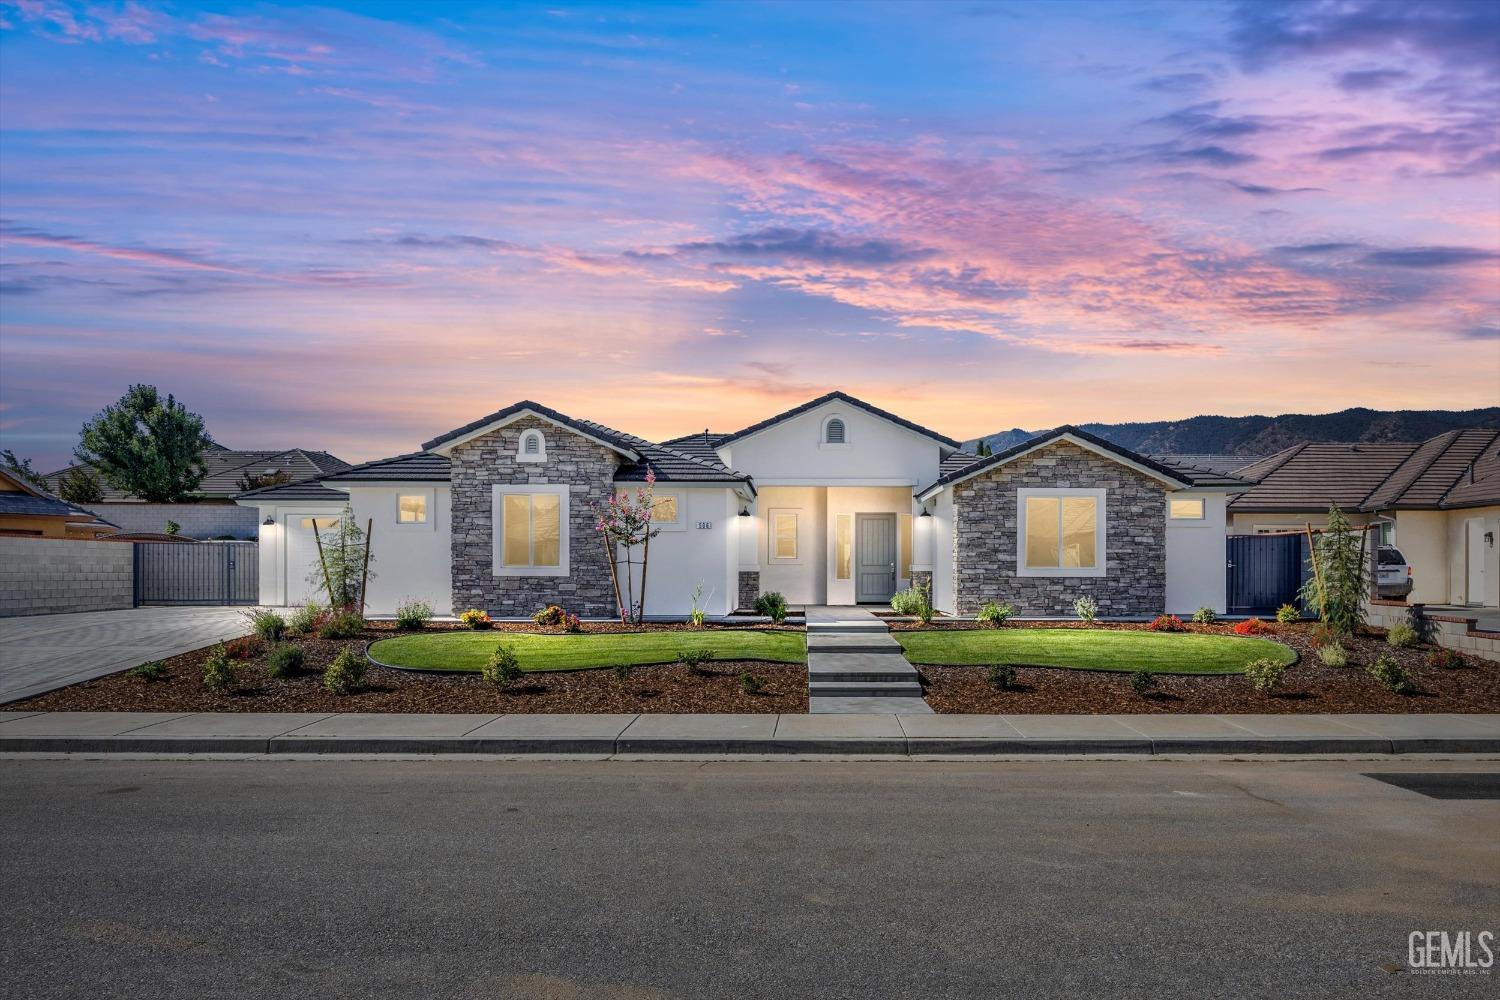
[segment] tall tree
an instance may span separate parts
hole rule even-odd
[[[84,466],[78,465],[67,471],[60,479],[58,483],[57,495],[65,501],[76,504],[99,503],[104,499],[102,486],[97,476]]]
[[[153,385],[133,385],[117,403],[104,409],[82,428],[76,459],[95,468],[112,485],[147,502],[181,502],[200,485],[206,473],[202,455],[212,443],[201,416],[187,410],[170,395],[163,399]]]

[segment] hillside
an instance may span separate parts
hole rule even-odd
[[[1353,408],[1329,414],[1230,417],[1207,415],[1177,420],[1110,424],[1088,423],[1079,425],[1083,430],[1130,449],[1149,454],[1237,455],[1264,456],[1300,442],[1352,442],[1419,441],[1453,429],[1475,427],[1500,428],[1500,406],[1462,411],[1383,411],[1364,408]],[[1016,429],[989,434],[984,438],[996,452],[1024,441],[1039,432]],[[977,447],[977,441],[969,441],[965,448]]]

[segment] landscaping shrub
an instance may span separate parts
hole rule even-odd
[[[304,635],[311,635],[316,633],[323,623],[327,616],[327,609],[318,602],[312,601],[292,612],[287,622],[287,629],[295,634]]]
[[[1342,644],[1337,641],[1333,641],[1316,647],[1316,654],[1323,665],[1333,668],[1342,668],[1348,666],[1348,658],[1347,653]]]
[[[351,610],[347,610],[338,613],[327,619],[318,630],[318,636],[323,639],[328,640],[350,639],[360,637],[364,628],[364,619],[359,613]]]
[[[411,631],[423,629],[428,621],[433,617],[433,610],[427,602],[419,600],[408,600],[399,605],[396,611],[396,625],[398,629]]]
[[[332,693],[341,695],[348,694],[357,689],[362,682],[366,668],[366,662],[363,655],[350,648],[344,648],[325,669],[323,677],[325,689]]]
[[[1085,595],[1076,599],[1073,606],[1075,613],[1082,621],[1093,623],[1098,615],[1098,604],[1092,597]]]
[[[1149,630],[1156,632],[1167,632],[1174,633],[1187,631],[1186,626],[1177,616],[1162,614],[1156,617],[1148,626]]]
[[[1388,655],[1383,655],[1366,668],[1367,672],[1389,691],[1398,694],[1405,694],[1413,690],[1409,674],[1394,658]]]
[[[241,661],[250,659],[260,651],[260,641],[254,637],[243,637],[228,642],[224,647],[227,655],[232,659]]]
[[[623,684],[631,675],[634,669],[633,664],[622,662],[614,665],[613,670],[618,681]]]
[[[175,536],[179,534],[181,530],[180,524],[173,520],[167,520],[164,527],[164,533],[170,536]]]
[[[1302,615],[1300,610],[1294,605],[1289,603],[1285,603],[1278,608],[1275,614],[1276,621],[1280,624],[1296,624],[1302,620]]]
[[[1365,621],[1365,601],[1368,595],[1368,560],[1363,533],[1356,533],[1339,507],[1334,503],[1329,510],[1326,528],[1316,539],[1311,552],[1314,569],[1303,585],[1299,600],[1307,607],[1316,609],[1319,619],[1340,637],[1354,636]]]
[[[495,650],[481,669],[481,675],[485,681],[497,687],[504,687],[521,677],[523,672],[517,656],[509,644],[502,643],[497,645]]]
[[[1385,639],[1388,645],[1396,649],[1408,648],[1417,644],[1418,638],[1416,631],[1411,625],[1403,622],[1399,622],[1390,626],[1387,630]]]
[[[1287,668],[1286,664],[1267,658],[1261,658],[1253,661],[1245,666],[1245,675],[1255,689],[1263,693],[1271,691],[1279,685]]]
[[[290,644],[281,644],[274,647],[270,652],[267,658],[267,674],[274,678],[283,678],[299,672],[304,662],[304,652],[297,646]]]
[[[269,610],[252,610],[244,616],[256,636],[268,642],[279,642],[288,628],[288,623],[280,614]]]
[[[1242,636],[1259,636],[1274,632],[1274,628],[1258,618],[1250,618],[1234,624],[1232,631],[1236,634]]]
[[[754,608],[758,614],[768,617],[776,624],[781,624],[787,616],[788,606],[785,597],[779,592],[772,591],[761,594],[756,600]]]
[[[693,648],[679,651],[676,658],[677,662],[687,667],[694,673],[700,673],[703,664],[710,661],[713,657],[710,650],[701,648]]]
[[[571,613],[564,613],[561,621],[561,625],[565,632],[575,634],[581,632],[581,622],[578,615]]]
[[[988,667],[986,673],[986,681],[997,690],[1009,690],[1015,686],[1016,674],[1014,667],[1007,664],[995,664]]]
[[[1156,678],[1151,671],[1144,669],[1137,669],[1130,675],[1130,684],[1133,691],[1144,698],[1150,690],[1156,686]]]
[[[699,606],[703,593],[703,585],[700,581],[690,593],[691,607],[689,618],[690,622],[695,629],[703,627],[706,617],[706,611]],[[709,596],[712,597],[712,591]]]
[[[1201,624],[1214,624],[1217,620],[1217,614],[1211,607],[1205,606],[1200,606],[1193,614],[1191,619],[1194,623]]]
[[[922,591],[917,587],[913,586],[894,594],[890,603],[892,610],[899,614],[915,616],[924,598]]]
[[[463,625],[472,630],[486,630],[490,628],[492,623],[486,612],[478,609],[469,609],[460,614],[459,619]]]
[[[993,628],[1002,627],[1007,620],[1015,614],[1015,608],[1008,603],[998,604],[992,600],[982,606],[976,616],[978,622]]]
[[[561,624],[566,613],[563,608],[555,604],[550,604],[532,614],[532,621],[539,626],[551,627]]]
[[[739,682],[744,693],[751,695],[759,694],[762,689],[764,683],[756,676],[746,671],[739,674]]]
[[[1460,669],[1466,666],[1466,661],[1463,655],[1454,650],[1441,647],[1429,653],[1426,662],[1427,666],[1442,669]]]
[[[155,660],[142,663],[130,669],[127,674],[133,678],[149,682],[164,678],[169,674],[165,661]]]
[[[216,690],[220,690],[230,687],[234,682],[234,668],[224,644],[220,643],[212,649],[205,660],[203,667],[203,682],[206,687]]]

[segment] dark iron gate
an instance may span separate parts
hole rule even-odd
[[[1302,534],[1278,534],[1274,535],[1227,535],[1227,610],[1229,614],[1268,614],[1287,603],[1300,606],[1298,594],[1310,569],[1307,537]]]
[[[252,605],[258,602],[258,544],[252,542],[160,543],[138,542],[134,544],[134,589],[136,605]]]

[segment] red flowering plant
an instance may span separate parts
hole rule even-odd
[[[648,466],[644,484],[632,494],[626,491],[610,497],[597,509],[596,526],[604,545],[622,623],[640,623],[644,614],[647,569],[650,539],[658,535],[661,530],[652,526],[656,501],[654,494],[655,473]],[[636,574],[633,569],[639,565],[639,595],[636,594]],[[634,555],[637,546],[642,551],[639,563],[635,562]]]
[[[1235,634],[1243,636],[1255,636],[1264,635],[1275,631],[1271,625],[1257,618],[1253,617],[1234,624],[1232,630]]]
[[[1188,632],[1186,625],[1175,615],[1160,614],[1148,626],[1149,630],[1157,632]]]

